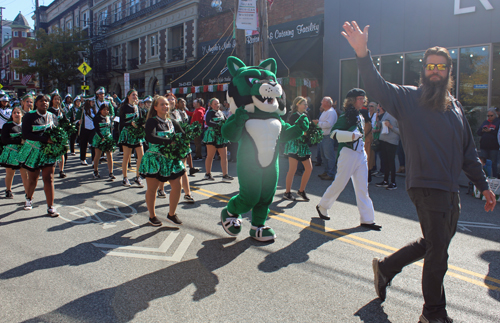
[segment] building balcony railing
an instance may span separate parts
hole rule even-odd
[[[182,60],[184,59],[184,47],[182,46],[179,47],[171,48],[168,49],[168,62],[170,62]]]
[[[128,70],[138,69],[139,59],[139,57],[134,58],[128,59]]]
[[[115,56],[117,57],[111,57],[111,65],[114,66],[119,66],[121,65],[121,61],[119,56]]]

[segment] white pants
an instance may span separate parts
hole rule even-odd
[[[326,210],[330,209],[351,178],[354,188],[356,197],[356,201],[360,215],[360,219],[361,223],[374,223],[374,209],[372,201],[369,196],[368,189],[368,175],[367,156],[364,150],[360,152],[345,147],[341,149],[337,165],[337,173],[335,179],[323,195],[318,205]]]

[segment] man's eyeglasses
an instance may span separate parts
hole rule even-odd
[[[446,64],[427,64],[426,66],[425,64],[425,69],[431,71],[432,71],[437,67],[438,70],[441,71],[445,71],[448,67],[448,65]]]

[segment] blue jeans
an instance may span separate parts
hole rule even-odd
[[[492,164],[492,175],[493,177],[497,177],[498,173],[498,165],[497,167],[498,160],[498,156],[499,150],[494,149],[492,150],[481,149],[479,155],[481,157],[485,157],[483,158],[491,160]]]
[[[335,153],[334,140],[329,137],[331,136],[325,135],[319,145],[318,144],[319,148],[324,165],[324,171],[327,175],[331,177],[335,177],[336,173],[336,158]]]

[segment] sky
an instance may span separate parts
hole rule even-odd
[[[34,22],[31,18],[34,13],[35,7],[35,0],[0,0],[0,7],[4,7],[3,12],[3,20],[12,20],[18,15],[20,11],[27,20],[32,28],[34,27]],[[48,5],[54,0],[39,0],[39,5]]]

